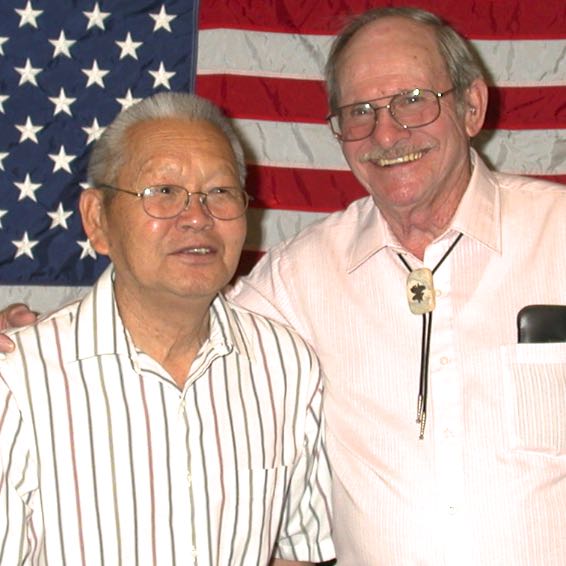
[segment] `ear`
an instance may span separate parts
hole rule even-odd
[[[106,208],[104,203],[102,190],[98,189],[90,188],[83,191],[80,196],[79,206],[83,227],[93,249],[98,253],[104,255],[108,255],[109,248],[109,244],[107,232],[107,225]]]
[[[465,105],[464,109],[465,117],[465,126],[467,134],[471,138],[475,137],[480,131],[483,125],[486,115],[488,100],[488,87],[483,79],[475,79],[465,93],[464,97]]]

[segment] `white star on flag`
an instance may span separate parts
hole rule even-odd
[[[5,102],[9,99],[9,95],[0,95],[0,112],[5,113],[4,107],[3,104]]]
[[[43,70],[40,68],[35,68],[33,67],[29,58],[27,58],[26,62],[24,67],[16,67],[15,69],[20,75],[19,87],[27,82],[37,86],[36,75],[38,74]]]
[[[132,37],[129,31],[124,41],[116,41],[115,43],[119,46],[121,50],[120,59],[130,56],[137,60],[137,50],[142,44],[142,42],[137,42],[133,41]]]
[[[20,28],[25,25],[29,25],[35,28],[38,28],[37,22],[37,18],[43,13],[43,10],[34,10],[32,6],[31,1],[28,0],[25,9],[15,9],[16,13],[21,17],[19,25]]]
[[[0,170],[4,171],[3,160],[10,154],[7,152],[0,152]]]
[[[55,105],[54,112],[53,111],[54,116],[61,112],[63,112],[72,117],[70,107],[76,100],[76,98],[67,97],[63,87],[61,88],[58,97],[49,97],[49,100]]]
[[[110,15],[110,12],[101,12],[99,6],[98,2],[96,2],[93,11],[89,12],[87,11],[83,11],[83,14],[87,17],[89,21],[87,25],[87,30],[93,27],[97,27],[103,30],[105,30],[104,20]]]
[[[19,183],[14,181],[14,185],[20,190],[20,194],[18,200],[21,201],[25,198],[29,198],[35,202],[37,202],[35,192],[41,187],[41,183],[33,183],[29,173],[27,173],[23,182]]]
[[[95,259],[97,258],[97,254],[96,253],[92,247],[90,242],[87,238],[86,240],[77,240],[77,244],[82,248],[81,254],[79,259],[83,259],[88,256],[92,257],[91,258]]]
[[[53,160],[54,162],[53,172],[55,172],[62,169],[71,174],[69,163],[75,159],[76,155],[67,155],[65,151],[64,146],[61,146],[58,154],[48,154],[49,158]]]
[[[47,212],[48,216],[52,219],[52,222],[50,228],[51,229],[55,228],[59,226],[63,227],[64,229],[68,229],[67,220],[73,213],[72,211],[65,211],[63,208],[62,203],[59,203],[57,210],[54,212]]]
[[[93,120],[91,127],[82,127],[82,129],[87,135],[87,145],[94,141],[98,140],[102,134],[104,130],[104,128],[100,126],[96,117]]]
[[[153,76],[154,80],[154,84],[153,87],[154,89],[161,85],[162,85],[168,89],[172,88],[170,86],[169,79],[173,77],[177,73],[173,72],[168,72],[165,68],[163,62],[161,62],[158,71],[149,71],[149,74]]]
[[[1,219],[8,213],[8,210],[4,210],[0,209],[0,229],[3,228]]]
[[[141,101],[141,98],[135,98],[132,96],[131,89],[128,89],[125,98],[118,98],[116,99],[118,103],[122,106],[122,110],[124,110],[130,107],[140,101]]]
[[[168,15],[163,4],[159,13],[153,14],[149,14],[151,18],[155,21],[153,32],[154,32],[160,29],[164,29],[167,31],[171,32],[170,22],[177,17],[175,15]]]
[[[76,40],[67,40],[63,29],[60,33],[59,38],[55,40],[48,40],[54,47],[53,58],[54,58],[60,55],[63,55],[71,59],[70,49],[76,42]]]
[[[21,143],[26,140],[30,140],[37,144],[38,140],[36,134],[44,128],[41,126],[34,126],[32,122],[30,117],[28,116],[25,124],[15,126],[21,134],[19,142]]]
[[[25,255],[34,260],[32,249],[38,244],[38,240],[34,241],[29,239],[27,231],[25,231],[22,240],[13,240],[12,243],[17,249],[14,259],[20,256]]]
[[[100,87],[104,88],[103,78],[110,72],[106,70],[99,69],[98,64],[94,59],[93,64],[91,69],[81,69],[84,74],[87,75],[88,79],[86,86],[87,87],[97,83]]]
[[[4,36],[0,36],[0,55],[4,55],[3,45],[7,42],[9,38]]]

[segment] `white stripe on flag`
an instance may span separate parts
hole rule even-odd
[[[229,29],[203,30],[199,33],[198,74],[235,74],[309,80],[322,80],[322,72],[333,36],[261,32]],[[489,72],[491,80],[498,86],[538,86],[566,86],[566,39],[553,40],[471,40]]]
[[[339,145],[326,125],[238,119],[235,123],[248,148],[247,163],[267,166],[339,170],[349,170]],[[528,175],[566,175],[566,130],[496,130],[481,132],[476,144],[492,165],[500,171]]]

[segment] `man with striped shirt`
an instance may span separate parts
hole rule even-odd
[[[107,128],[93,150],[88,169],[90,187],[81,195],[80,210],[85,230],[96,252],[108,255],[113,262],[84,299],[45,316],[33,325],[10,333],[18,348],[0,361],[0,564],[107,565],[297,565],[328,560],[334,556],[329,534],[328,471],[322,443],[321,414],[321,375],[315,354],[295,332],[228,302],[219,292],[233,277],[245,236],[248,196],[243,190],[245,168],[242,149],[228,122],[213,104],[189,94],[161,93],[125,111]]]

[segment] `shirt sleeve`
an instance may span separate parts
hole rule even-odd
[[[34,533],[31,523],[32,508],[30,504],[37,485],[33,470],[34,466],[27,440],[22,416],[12,392],[0,374],[0,510],[0,564],[12,565],[35,564],[34,560],[38,555],[38,533]]]
[[[307,407],[303,450],[298,460],[291,470],[290,484],[279,536],[274,555],[280,559],[318,562],[329,560],[335,557],[334,547],[331,538],[331,529],[330,470],[325,448],[322,414],[322,380],[318,363],[313,353],[313,364],[310,382],[316,386],[310,390]]]

